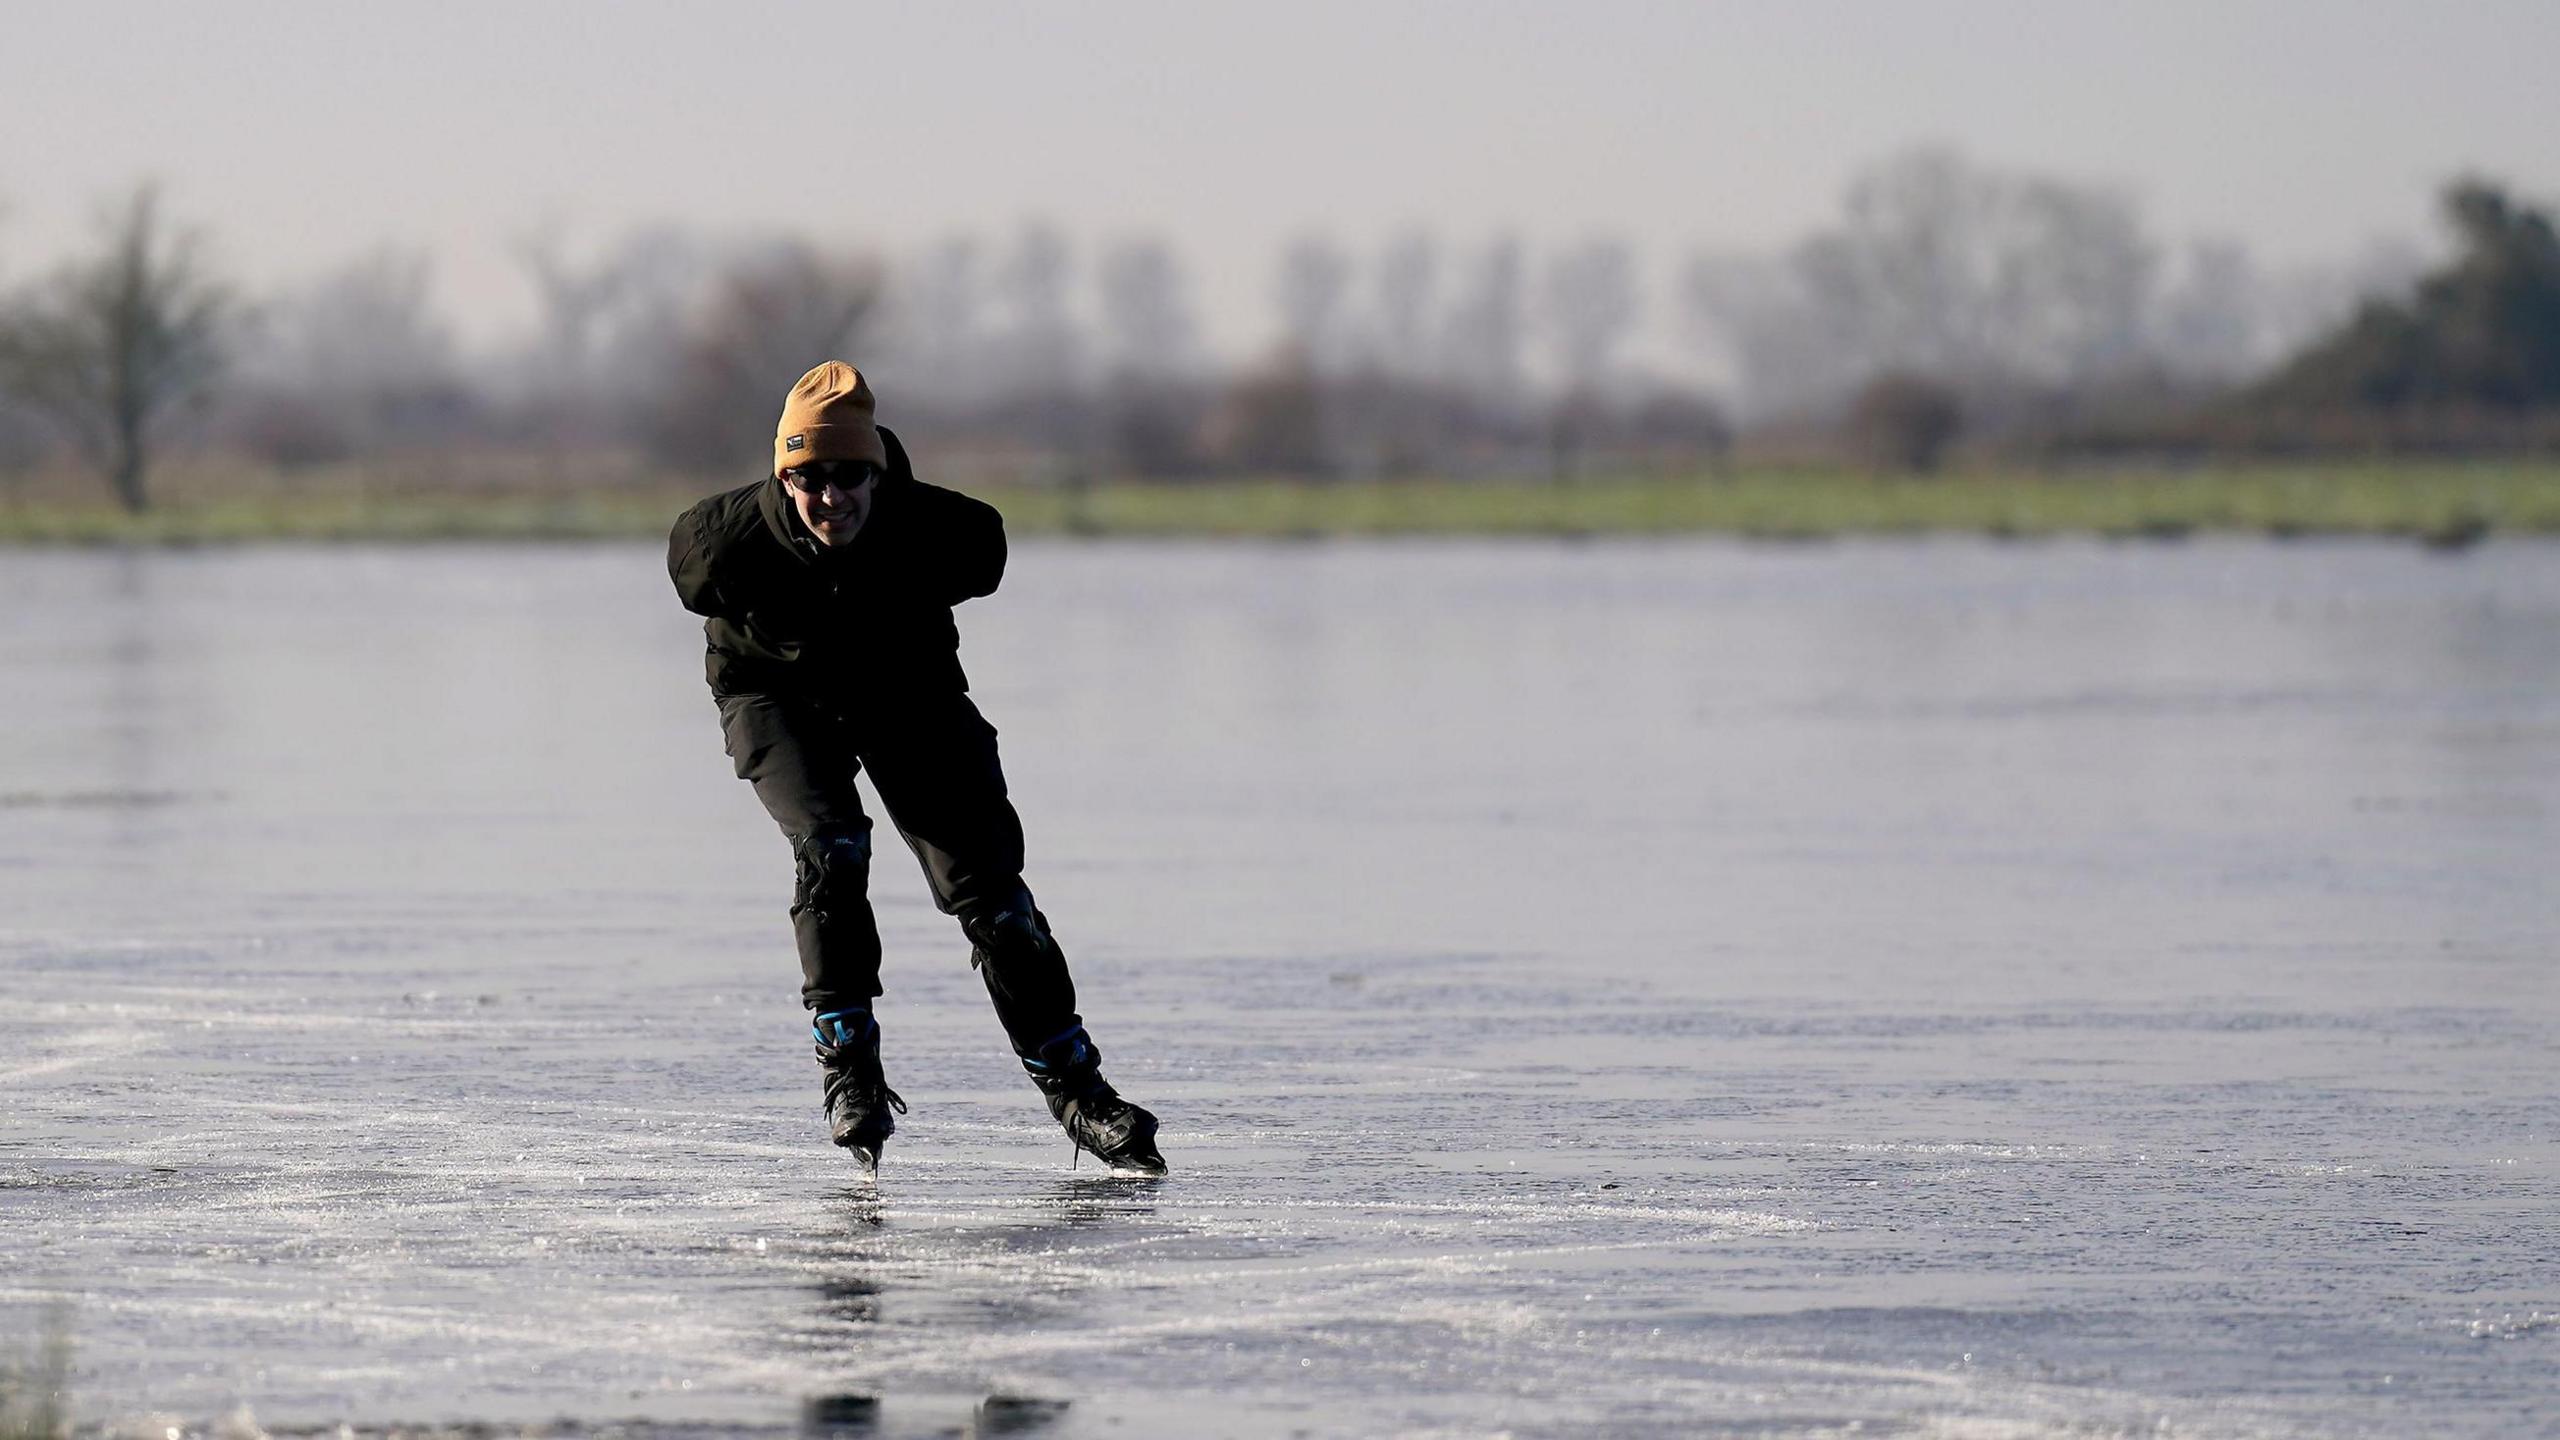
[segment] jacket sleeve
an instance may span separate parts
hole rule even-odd
[[[1000,583],[1007,558],[1007,542],[1000,512],[984,502],[954,493],[952,499],[947,563],[943,573],[946,603],[952,604],[993,593]]]
[[[703,541],[701,507],[697,506],[680,516],[670,531],[668,569],[681,603],[689,611],[709,618],[725,614],[729,607],[712,578],[711,547]]]
[[[911,484],[930,538],[923,553],[929,557],[923,586],[938,602],[952,607],[968,599],[992,594],[1000,583],[1008,553],[1001,515],[993,506],[958,492],[917,481],[904,445],[888,426],[879,426],[892,473]]]

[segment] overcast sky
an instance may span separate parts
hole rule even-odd
[[[0,278],[20,279],[80,240],[100,199],[147,175],[165,181],[172,210],[210,230],[227,268],[254,286],[275,285],[388,241],[432,253],[445,306],[485,339],[528,314],[508,239],[545,220],[592,238],[652,220],[739,231],[777,227],[902,253],[954,230],[1009,231],[1028,215],[1051,216],[1082,242],[1155,231],[1182,247],[1215,335],[1232,346],[1270,328],[1273,256],[1288,236],[1318,228],[1364,249],[1415,225],[1468,245],[1505,226],[1538,243],[1622,232],[1659,268],[1692,248],[1772,249],[1826,219],[1857,167],[1920,141],[1954,144],[1984,163],[2122,184],[2164,235],[2231,234],[2272,258],[2343,256],[2374,235],[2427,236],[2433,190],[2467,167],[2560,197],[2560,4],[2539,0],[2420,4],[2008,0],[1648,4],[857,4],[191,4],[50,3],[10,6],[0,70]]]

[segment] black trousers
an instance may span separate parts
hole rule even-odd
[[[812,700],[759,695],[724,695],[718,702],[728,754],[792,845],[797,875],[791,912],[804,979],[803,1001],[813,1011],[867,1007],[880,994],[881,942],[867,895],[872,822],[863,809],[854,778],[866,766],[891,821],[921,864],[937,908],[964,924],[1029,900],[1021,876],[1026,842],[1002,772],[994,730],[964,693],[951,692],[855,715]],[[1037,987],[1018,986],[1020,1004],[999,993],[999,1015],[1019,1050],[1076,1023],[1074,994],[1060,954]]]

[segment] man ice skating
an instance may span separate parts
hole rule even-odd
[[[668,567],[684,607],[706,617],[707,673],[736,773],[750,783],[791,844],[798,875],[791,910],[833,1139],[870,1169],[906,1104],[885,1083],[872,1001],[880,994],[881,944],[866,892],[873,833],[854,784],[865,767],[891,820],[921,863],[938,909],[957,918],[1011,1045],[1073,1143],[1113,1166],[1162,1173],[1154,1115],[1120,1097],[1101,1075],[1063,954],[1023,882],[1024,836],[1000,767],[995,732],[968,698],[951,607],[996,589],[1007,554],[1000,515],[984,502],[916,480],[896,435],[875,424],[873,392],[853,366],[829,360],[804,374],[785,399],[767,477],[696,503],[672,527]]]

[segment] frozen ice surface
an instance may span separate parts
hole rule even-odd
[[[966,657],[1032,835],[1032,882],[1070,950],[1110,1073],[1167,1118],[1161,1183],[1081,1172],[1004,1051],[956,935],[888,845],[873,880],[890,955],[883,1018],[891,1079],[913,1104],[873,1190],[822,1140],[786,922],[787,851],[721,754],[691,630],[648,547],[0,553],[0,1340],[33,1338],[47,1297],[72,1296],[81,1414],[215,1417],[246,1401],[269,1427],[576,1420],[855,1434],[2507,1435],[2552,1432],[2560,1409],[2560,885],[2560,551],[2501,542],[2458,559],[2348,544],[1728,544],[1024,545],[1003,593],[963,609]]]

